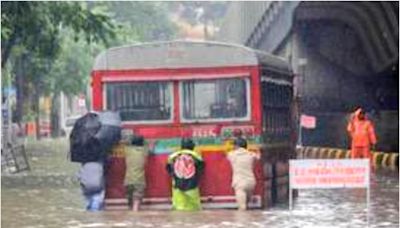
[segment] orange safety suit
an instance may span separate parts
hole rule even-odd
[[[363,121],[357,118],[359,112],[356,112],[346,128],[349,133],[352,141],[351,146],[351,158],[367,158],[371,159],[371,155],[370,148],[371,145],[375,145],[377,141],[374,127],[371,121],[366,118]]]

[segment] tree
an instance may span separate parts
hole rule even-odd
[[[74,41],[72,31],[65,31],[66,36],[62,40],[62,48],[61,53],[55,61],[51,70],[46,80],[46,93],[52,97],[51,108],[51,116],[52,136],[56,137],[60,135],[59,114],[59,109],[60,107],[59,100],[61,92],[68,96],[76,95],[85,92],[87,86],[89,81],[90,70],[94,59],[93,51],[98,52],[100,48],[99,45],[93,44],[90,46],[86,45],[84,41],[80,40],[77,42]]]
[[[170,19],[166,8],[168,4],[157,2],[2,2],[2,28],[1,32],[2,46],[2,69],[9,68],[14,76],[13,80],[17,90],[17,122],[21,121],[24,114],[34,109],[37,125],[39,121],[39,98],[44,95],[52,97],[51,118],[52,126],[55,136],[59,134],[58,99],[61,92],[71,96],[84,92],[88,83],[94,56],[110,45],[114,46],[129,43],[169,39],[175,36],[177,28]]]
[[[169,18],[169,16],[164,8],[165,4],[150,2],[91,2],[87,7],[94,12],[101,12],[110,16],[116,25],[114,30],[116,35],[113,39],[108,40],[108,44],[115,46],[129,43],[142,42],[152,40],[168,39],[173,37],[176,33],[176,28]],[[84,93],[88,85],[90,72],[94,58],[100,51],[106,47],[98,43],[92,43],[90,48],[82,41],[74,42],[74,32],[66,29],[62,31],[64,35],[61,45],[62,47],[61,52],[56,61],[47,81],[47,87],[50,91],[52,98],[51,120],[52,132],[53,136],[58,136],[60,132],[59,119],[58,115],[60,105],[58,104],[59,96],[61,92],[68,96]]]
[[[93,12],[87,9],[83,3],[73,2],[3,2],[1,7],[2,29],[1,33],[2,45],[2,69],[5,67],[11,56],[13,60],[10,67],[14,69],[16,80],[17,100],[16,121],[20,122],[22,119],[25,100],[24,91],[30,90],[34,96],[33,107],[36,113],[36,118],[37,126],[39,126],[38,115],[39,117],[39,99],[45,89],[46,84],[44,78],[50,71],[54,62],[61,50],[60,41],[62,35],[63,28],[71,28],[74,32],[76,40],[81,36],[88,42],[104,42],[115,37],[113,22],[108,16],[100,12]]]
[[[59,47],[58,38],[60,30],[64,27],[69,27],[73,29],[78,37],[78,34],[83,33],[87,42],[96,41],[102,41],[106,43],[110,39],[116,37],[113,31],[114,25],[108,16],[99,12],[94,13],[86,9],[82,3],[74,2],[3,2],[1,8],[1,21],[2,29],[1,33],[2,49],[2,68],[5,65],[13,48],[18,45],[22,45],[32,52],[42,53],[47,56],[51,56],[55,54]]]

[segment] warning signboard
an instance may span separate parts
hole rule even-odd
[[[312,129],[314,129],[316,126],[316,117],[302,114],[300,118],[300,125],[305,128]]]
[[[369,163],[368,159],[306,159],[302,160],[290,160],[290,184],[292,188],[297,189],[324,188],[366,188],[369,183]]]
[[[298,160],[289,160],[289,208],[292,209],[293,200],[292,189],[317,189],[340,188],[366,188],[367,214],[367,222],[369,225],[370,209],[370,163],[369,159],[300,159]]]

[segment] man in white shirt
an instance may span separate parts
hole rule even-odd
[[[231,164],[233,173],[232,182],[232,186],[235,191],[236,200],[239,206],[238,209],[241,210],[247,210],[247,202],[255,188],[256,182],[255,176],[253,170],[255,160],[260,158],[260,156],[247,150],[247,141],[240,137],[234,140],[235,149],[228,154],[228,159]]]

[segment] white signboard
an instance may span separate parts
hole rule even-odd
[[[289,160],[289,208],[292,209],[292,189],[317,189],[340,188],[366,188],[367,192],[366,196],[367,206],[367,221],[369,225],[370,183],[370,163],[369,159],[301,159],[297,160]]]
[[[301,127],[307,128],[310,129],[314,129],[316,126],[316,117],[302,114],[300,118],[300,123]]]
[[[290,160],[290,184],[292,189],[304,189],[327,188],[367,188],[369,184],[369,159],[306,159],[304,160]]]
[[[85,99],[83,98],[79,98],[78,101],[78,106],[82,108],[83,107],[85,107]]]

